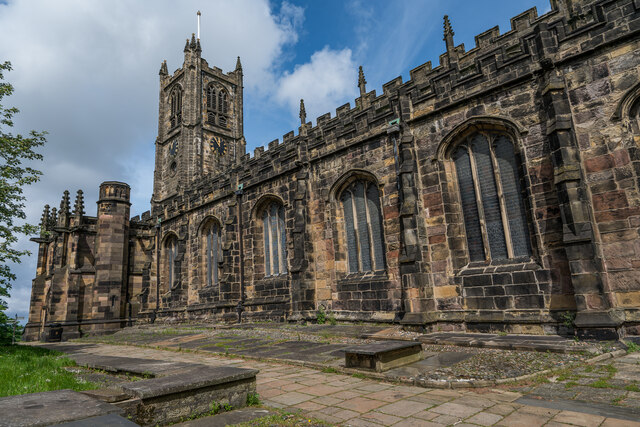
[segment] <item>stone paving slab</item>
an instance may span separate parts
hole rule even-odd
[[[432,389],[392,384],[369,379],[355,378],[349,375],[320,372],[307,367],[282,364],[275,362],[251,361],[221,357],[210,353],[196,353],[172,352],[146,348],[100,345],[86,348],[92,354],[108,356],[120,355],[125,350],[128,356],[145,359],[223,366],[248,367],[258,369],[257,386],[261,400],[266,406],[300,412],[306,416],[319,418],[329,422],[350,425],[376,425],[372,422],[385,425],[496,425],[532,427],[536,425],[561,425],[571,417],[570,411],[522,404],[515,401],[533,388],[517,392],[500,389]],[[580,415],[575,419],[590,425],[640,427],[640,423],[629,420],[581,412],[574,405],[573,410]],[[619,369],[616,375],[640,379],[640,375],[627,368]],[[287,350],[295,350],[286,357],[298,353],[312,354],[313,347],[307,350],[290,344]],[[634,366],[638,360],[632,355],[626,355],[619,358],[627,361],[624,365]],[[603,362],[619,366],[618,358]],[[633,399],[633,395],[628,394],[626,399]],[[313,343],[319,346],[327,343]],[[564,389],[564,384],[558,384]]]
[[[527,386],[514,386],[513,389],[528,393],[529,397],[541,401],[576,402],[576,404],[585,404],[597,407],[601,406],[624,410],[640,410],[640,378],[640,353],[631,353],[608,359],[587,365],[581,365],[561,371],[550,379],[549,383]],[[640,421],[640,412],[637,417]]]
[[[275,414],[274,412],[260,408],[244,408],[210,416],[188,421],[182,423],[174,424],[175,427],[222,427],[247,422],[259,418]]]
[[[0,427],[45,426],[84,419],[97,416],[112,414],[120,415],[124,413],[120,408],[72,390],[60,390],[36,393],[0,398]]]
[[[577,413],[590,414],[600,416],[604,419],[608,417],[622,420],[635,421],[640,420],[640,410],[590,402],[583,402],[572,400],[557,399],[551,400],[544,400],[523,396],[514,402],[521,404],[565,411],[571,411]]]

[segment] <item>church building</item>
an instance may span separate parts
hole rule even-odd
[[[130,217],[130,186],[116,181],[101,183],[96,216],[86,213],[81,190],[73,204],[66,190],[58,209],[45,206],[40,236],[32,239],[39,247],[25,339],[34,340],[112,332],[129,325],[151,322],[313,321],[320,311],[332,313],[338,321],[396,323],[413,330],[527,333],[532,334],[575,333],[582,338],[612,338],[640,334],[640,0],[551,0],[552,10],[541,16],[532,8],[511,19],[511,28],[502,34],[496,26],[475,37],[475,46],[455,45],[453,26],[445,15],[442,53],[437,64],[425,63],[411,70],[408,82],[397,77],[382,86],[382,93],[367,90],[364,71],[359,69],[359,98],[317,118],[314,125],[307,120],[303,100],[300,105],[300,128],[248,154],[243,129],[243,70],[239,57],[234,71],[225,72],[202,59],[200,40],[193,35],[184,46],[184,64],[171,74],[165,61],[159,71],[159,108],[153,193],[150,212]]]

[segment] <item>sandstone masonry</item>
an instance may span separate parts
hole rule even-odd
[[[399,77],[383,85],[383,93],[367,92],[364,74],[360,69],[360,95],[354,102],[317,118],[315,127],[307,120],[302,101],[300,129],[246,155],[243,132],[242,65],[227,74],[202,59],[199,39],[186,40],[184,66],[169,75],[166,63],[161,64],[159,118],[151,211],[129,219],[129,185],[115,181],[101,184],[97,218],[85,215],[81,191],[72,212],[67,191],[58,210],[45,207],[39,244],[37,273],[34,279],[26,340],[46,339],[52,329],[62,328],[64,338],[118,329],[128,324],[169,318],[226,321],[242,319],[313,320],[320,308],[344,320],[392,322],[430,330],[501,331],[538,334],[576,331],[582,337],[613,337],[640,334],[640,0],[551,0],[552,11],[540,17],[533,8],[511,19],[511,29],[501,35],[497,26],[477,36],[471,51],[455,44],[452,25],[445,16],[444,37],[446,49],[435,68],[428,62],[412,70],[406,83]]]

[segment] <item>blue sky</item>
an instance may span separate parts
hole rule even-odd
[[[474,46],[474,36],[498,25],[503,33],[510,29],[509,19],[534,6],[540,15],[550,10],[549,0],[368,0],[278,1],[258,0],[214,1],[48,0],[0,0],[0,61],[10,60],[15,70],[5,75],[15,88],[15,94],[2,104],[20,108],[14,132],[26,133],[29,129],[48,130],[49,138],[43,153],[46,161],[35,166],[45,172],[40,182],[26,189],[28,221],[38,223],[44,203],[58,207],[63,190],[84,190],[87,215],[94,215],[99,183],[106,180],[123,180],[132,186],[132,215],[148,210],[153,178],[154,143],[157,131],[158,71],[162,59],[167,59],[170,73],[182,65],[184,40],[196,29],[196,10],[202,10],[201,40],[204,59],[226,71],[233,70],[238,55],[242,57],[245,80],[245,135],[249,151],[297,128],[299,98],[304,98],[309,121],[348,102],[352,103],[357,94],[357,66],[363,65],[368,89],[380,92],[383,84],[401,75],[406,82],[411,69],[430,60],[435,67],[443,50],[442,15],[449,14],[458,44],[464,43],[468,50]],[[13,268],[17,276],[9,303],[9,314],[26,315],[36,260],[32,255]],[[37,253],[37,246],[23,237],[18,246]]]
[[[282,72],[293,72],[296,67],[309,62],[313,54],[327,47],[333,51],[351,50],[353,63],[364,66],[368,90],[375,89],[380,92],[383,84],[401,75],[406,82],[410,70],[428,61],[432,61],[434,68],[438,63],[439,55],[445,50],[442,38],[442,21],[445,14],[449,15],[453,26],[456,44],[463,43],[468,50],[475,46],[474,36],[498,25],[503,33],[510,29],[510,19],[530,8],[536,7],[540,16],[550,10],[549,0],[406,0],[401,1],[367,0],[342,1],[327,0],[323,1],[292,1],[288,3],[304,9],[304,22],[298,33],[298,41],[285,52],[279,65]],[[256,109],[250,101],[245,108],[246,135],[249,147],[263,144],[287,132],[298,124],[297,114],[290,110],[287,118],[280,109],[268,111]],[[335,113],[335,108],[346,102],[353,104],[353,98],[357,96],[356,73],[353,69],[354,80],[349,92],[333,108],[308,117],[315,121],[315,117],[326,112]],[[314,99],[305,99],[307,111],[316,111],[312,105]],[[278,10],[283,3],[271,2],[272,10]],[[265,132],[271,136],[256,143]]]

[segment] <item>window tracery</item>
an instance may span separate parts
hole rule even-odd
[[[176,268],[177,250],[178,246],[176,236],[170,236],[165,243],[165,255],[166,269],[169,288],[173,287],[177,279]]]
[[[349,273],[377,271],[385,269],[383,237],[379,192],[377,187],[373,182],[366,180],[357,180],[341,192],[340,199],[344,214],[348,268]]]
[[[262,215],[264,250],[265,276],[275,276],[287,273],[286,237],[285,233],[284,208],[280,203],[273,201],[264,208]]]
[[[204,227],[202,235],[204,254],[204,262],[205,286],[216,286],[219,282],[219,272],[218,263],[220,251],[220,228],[217,222],[212,220]]]
[[[453,152],[452,159],[455,165],[470,261],[485,261],[527,257],[532,253],[524,200],[522,180],[512,141],[505,134],[477,132],[458,145]]]

